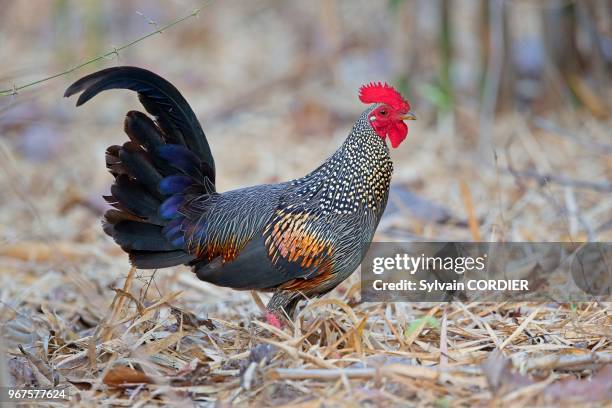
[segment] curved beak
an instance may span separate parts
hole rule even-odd
[[[404,115],[400,117],[403,120],[417,120],[415,113],[414,113],[411,111],[410,111]]]

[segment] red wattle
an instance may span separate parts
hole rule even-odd
[[[407,125],[403,122],[398,122],[395,126],[391,127],[387,133],[390,141],[393,148],[397,148],[403,141],[407,137],[408,129]]]

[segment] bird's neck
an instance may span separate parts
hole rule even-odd
[[[350,134],[340,148],[318,168],[303,178],[294,181],[298,195],[309,201],[318,202],[319,208],[325,213],[347,214],[366,210],[381,214],[386,204],[393,166],[385,141],[378,136],[371,127],[366,116],[362,115]]]

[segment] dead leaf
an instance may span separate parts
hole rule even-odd
[[[413,217],[426,222],[444,223],[453,218],[451,212],[445,207],[437,203],[431,201],[414,193],[407,188],[401,185],[391,185],[389,202],[385,214],[386,218],[407,209]]]
[[[154,382],[151,378],[141,371],[125,366],[115,366],[109,370],[107,374],[104,376],[103,383],[111,387],[119,387],[134,384],[150,384]]]
[[[581,402],[612,401],[612,364],[607,364],[589,379],[579,379],[569,378],[562,380],[550,385],[544,392],[546,396],[555,400],[571,400],[575,402],[577,400]]]
[[[496,349],[490,353],[485,361],[482,365],[482,369],[490,389],[494,392],[498,390],[502,382],[503,376],[510,373],[510,369],[511,361],[507,358],[504,355],[499,349]]]
[[[512,372],[512,365],[511,360],[505,357],[501,350],[497,349],[491,352],[486,360],[482,365],[482,369],[488,384],[493,394],[498,394],[503,395],[524,386],[532,384],[532,380],[518,373]]]
[[[264,364],[269,363],[273,359],[276,354],[278,350],[276,347],[270,344],[260,344],[253,347],[250,352],[249,358],[249,362],[253,362],[258,363],[264,362]]]
[[[174,386],[194,386],[207,384],[211,378],[209,364],[203,363],[198,359],[194,359],[178,371],[171,381]]]

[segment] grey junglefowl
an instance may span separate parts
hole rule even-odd
[[[106,164],[115,181],[106,199],[114,208],[106,212],[103,223],[104,231],[127,253],[132,264],[141,269],[164,268],[184,264],[190,266],[200,280],[235,289],[274,292],[267,306],[267,320],[278,327],[283,311],[291,316],[300,299],[322,295],[333,289],[356,270],[370,244],[387,202],[393,167],[386,138],[395,149],[406,137],[409,130],[404,120],[415,120],[409,104],[397,91],[387,84],[371,83],[360,88],[359,99],[370,106],[359,116],[347,138],[337,151],[317,168],[302,178],[276,184],[265,184],[218,193],[215,186],[215,163],[206,137],[196,116],[180,92],[165,79],[149,71],[135,67],[117,67],[102,70],[82,78],[65,90],[66,97],[82,92],[77,101],[78,107],[101,92],[110,89],[128,89],[136,92],[145,109],[154,119],[139,111],[127,112],[124,128],[129,140],[121,146],[110,146],[106,152]]]

